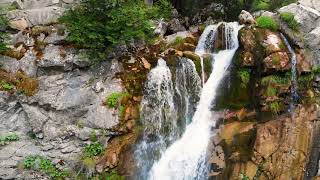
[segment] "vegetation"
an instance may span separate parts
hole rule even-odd
[[[266,10],[272,11],[278,8],[288,5],[288,4],[296,2],[298,0],[254,0],[251,8],[253,11]]]
[[[127,93],[120,93],[116,92],[114,93],[113,93],[106,97],[106,105],[110,108],[116,108],[120,106],[120,102],[121,98],[128,96],[130,95]]]
[[[241,81],[241,85],[243,88],[247,87],[248,84],[250,80],[250,71],[247,69],[243,69],[238,72],[238,76]]]
[[[1,136],[0,137],[0,146],[3,146],[9,143],[14,141],[18,141],[19,140],[19,136],[17,134],[13,133],[14,134],[9,134]]]
[[[1,53],[6,50],[7,50],[6,38],[8,37],[8,35],[5,30],[8,25],[8,21],[6,17],[7,16],[2,15],[3,10],[4,12],[3,8],[0,8],[0,53]]]
[[[104,149],[102,144],[98,142],[94,142],[90,144],[85,147],[84,151],[84,155],[87,157],[91,157],[100,155],[103,151],[103,149]]]
[[[294,18],[294,14],[289,12],[283,12],[285,13],[281,13],[280,16],[282,20],[286,22],[289,27],[293,30],[297,31],[298,29],[298,23]]]
[[[124,176],[120,176],[117,172],[118,171],[112,170],[111,172],[107,174],[105,180],[125,180],[125,177]]]
[[[276,115],[279,114],[280,110],[281,112],[281,107],[279,102],[278,101],[274,101],[269,103],[269,108],[272,113]]]
[[[42,172],[54,179],[62,179],[66,177],[67,177],[68,173],[64,171],[59,170],[50,160],[45,158],[41,156],[37,156],[28,156],[24,159],[23,164],[24,168],[27,169],[31,169],[33,170]]]
[[[261,16],[256,19],[257,25],[257,26],[261,28],[265,28],[270,29],[276,31],[278,28],[278,24],[274,21],[272,17],[266,16]]]
[[[89,49],[89,55],[103,60],[107,54],[107,50],[109,50],[120,44],[130,43],[134,40],[141,40],[150,41],[154,38],[152,24],[150,20],[161,18],[167,18],[171,16],[172,7],[169,1],[165,0],[157,1],[154,6],[150,7],[146,6],[141,0],[82,0],[79,6],[67,12],[64,16],[60,18],[60,21],[66,25],[70,33],[66,39],[69,42],[79,47]]]
[[[240,179],[243,180],[250,180],[248,176],[244,173],[241,172],[240,175]]]
[[[4,81],[1,81],[0,86],[1,84],[2,89],[6,90],[4,91],[9,91],[13,89],[15,87],[13,85]]]

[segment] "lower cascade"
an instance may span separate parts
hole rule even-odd
[[[153,164],[152,168],[149,173],[149,180],[173,180],[204,179],[207,173],[206,158],[206,151],[211,135],[211,127],[215,126],[216,120],[217,120],[211,110],[213,104],[216,96],[216,92],[219,86],[220,82],[223,78],[239,45],[237,37],[241,26],[233,22],[231,23],[222,23],[225,27],[224,37],[225,41],[225,50],[222,50],[216,53],[212,53],[212,49],[205,47],[204,43],[208,44],[208,40],[200,40],[197,48],[202,47],[201,51],[211,52],[214,60],[212,73],[203,87],[197,109],[192,119],[192,122],[187,126],[185,131],[181,138],[172,144],[161,156],[160,160]],[[205,32],[200,39],[207,39],[214,40],[214,35],[207,31],[211,31],[216,35],[216,26],[210,26],[203,32]]]
[[[136,179],[145,179],[154,161],[159,159],[162,152],[173,142],[180,136],[194,114],[195,107],[194,106],[199,98],[198,96],[201,89],[201,81],[196,71],[194,63],[190,60],[186,58],[181,58],[178,63],[175,74],[172,74],[170,69],[163,59],[159,59],[156,67],[152,69],[148,75],[148,79],[145,87],[143,99],[141,105],[141,122],[145,128],[144,129],[143,136],[141,141],[136,148],[135,155],[137,163],[137,170]]]

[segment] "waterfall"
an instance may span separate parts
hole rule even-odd
[[[181,180],[202,179],[206,176],[207,170],[206,155],[206,151],[211,135],[211,127],[215,126],[216,120],[211,110],[213,104],[215,99],[217,89],[226,72],[239,45],[237,37],[240,26],[236,23],[225,23],[225,30],[226,50],[222,50],[217,53],[213,54],[214,59],[215,59],[212,72],[208,80],[204,85],[201,94],[198,106],[191,123],[187,126],[185,131],[181,138],[172,144],[161,157],[161,159],[153,165],[151,170],[149,173],[149,179],[154,180]],[[207,40],[214,40],[214,32],[217,26],[210,26],[203,32],[206,33],[206,38],[202,37],[199,42],[197,50],[206,50],[207,45],[214,43]]]
[[[287,48],[291,55],[291,97],[290,112],[292,112],[292,116],[294,114],[295,104],[297,101],[299,97],[298,93],[297,92],[297,69],[296,71],[297,59],[296,54],[290,44],[286,37],[281,33],[282,34],[280,34],[283,40],[284,41]]]
[[[214,47],[214,43],[213,43],[215,39],[217,31],[218,28],[221,23],[217,25],[210,25],[207,27],[206,28],[202,34],[199,40],[198,45],[196,48],[195,53],[200,56],[201,60],[201,70],[202,72],[201,77],[203,85],[205,82],[205,75],[204,68],[203,55],[208,53],[212,52],[212,51]]]
[[[163,59],[159,59],[157,66],[150,71],[145,85],[143,98],[141,104],[141,122],[144,128],[143,136],[141,141],[137,146],[135,152],[137,167],[136,179],[146,179],[149,171],[155,160],[158,160],[167,147],[179,137],[188,122],[188,117],[192,116],[195,110],[192,104],[196,104],[199,98],[198,97],[201,87],[201,80],[197,73],[194,63],[190,60],[185,58],[177,59],[178,63],[176,70],[174,81],[173,80],[173,75]]]
[[[186,125],[190,123],[196,108],[196,105],[200,97],[199,96],[201,89],[201,80],[198,74],[197,73],[195,66],[192,60],[185,58],[180,58],[177,65],[176,69],[175,78],[175,87],[176,95],[175,102],[177,103],[179,114],[181,121],[180,129],[183,130]]]

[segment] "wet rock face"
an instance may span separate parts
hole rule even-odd
[[[216,164],[214,167],[222,167],[219,169],[213,168],[211,175],[218,179],[237,179],[240,173],[244,173],[251,179],[254,177],[264,179],[290,179],[291,177],[302,178],[304,175],[308,159],[314,146],[311,139],[315,138],[318,130],[319,124],[316,120],[320,118],[317,115],[317,106],[299,106],[294,113],[294,118],[284,117],[271,118],[270,121],[252,126],[252,122],[232,122],[220,127],[219,133],[215,139],[219,139],[217,146],[221,145],[224,147],[222,155],[218,147],[213,154],[224,159],[219,158],[222,162],[212,160],[211,163]],[[244,152],[253,151],[247,155],[248,159],[244,159],[243,149]],[[249,138],[253,140],[250,147],[247,145]],[[247,133],[253,130],[257,133]],[[238,147],[235,144],[241,142]],[[232,134],[228,133],[223,132],[232,132]],[[243,159],[239,160],[240,156]]]

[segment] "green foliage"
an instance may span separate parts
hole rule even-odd
[[[6,42],[5,42],[8,37],[8,35],[5,30],[8,25],[8,20],[4,14],[3,16],[4,12],[4,9],[0,7],[0,53],[6,50],[7,50],[7,46]]]
[[[13,133],[14,134],[9,134],[2,136],[0,136],[0,146],[2,146],[8,144],[10,142],[17,141],[19,140],[19,136],[17,134]]]
[[[0,84],[3,90],[8,91],[12,90],[14,87],[14,86],[9,83],[5,82],[6,81],[1,81],[1,84]]]
[[[237,74],[241,81],[241,85],[243,88],[247,87],[248,84],[250,80],[250,71],[247,69],[243,69],[239,71],[238,74]]]
[[[296,2],[298,0],[254,0],[252,4],[251,10],[252,9],[254,11],[265,10],[272,11],[284,6],[288,5],[288,4]]]
[[[279,114],[279,113],[281,109],[280,103],[277,101],[272,101],[274,102],[270,102],[269,107],[270,111],[274,114],[276,115]]]
[[[50,160],[45,158],[41,156],[37,156],[37,155],[35,156],[28,156],[24,159],[23,164],[24,168],[26,169],[30,169],[42,172],[48,175],[52,178],[55,179],[62,179],[66,177],[67,177],[68,173],[64,171],[59,170]]]
[[[171,14],[172,7],[169,1],[165,0],[161,0],[155,3],[155,5],[151,7],[147,7],[141,0],[82,0],[78,6],[68,11],[64,16],[60,18],[60,22],[65,24],[70,33],[66,39],[67,41],[76,45],[76,46],[89,49],[89,54],[91,57],[102,58],[106,57],[108,48],[110,49],[120,44],[128,43],[138,39],[149,41],[153,39],[153,31],[151,19],[164,18],[168,18]]]
[[[320,74],[320,65],[316,65],[318,66],[314,66],[311,71],[311,73],[315,75]]]
[[[285,12],[280,14],[281,19],[287,23],[290,28],[296,31],[298,30],[298,23],[294,18],[294,14],[289,12]]]
[[[256,19],[257,25],[257,26],[261,28],[265,28],[269,29],[274,30],[274,31],[278,29],[278,24],[274,21],[272,17],[266,16],[261,16]]]
[[[125,177],[124,176],[120,176],[117,172],[118,171],[112,170],[111,172],[107,174],[105,180],[125,180]]]
[[[250,180],[250,179],[246,174],[241,172],[240,175],[240,179],[243,180]]]
[[[87,157],[91,157],[100,155],[103,151],[103,149],[104,149],[102,144],[98,142],[94,142],[90,144],[85,147],[84,151],[84,155]]]
[[[291,76],[290,74],[286,74],[285,78],[280,76],[274,75],[267,76],[262,78],[261,83],[264,86],[266,86],[270,84],[276,84],[285,85],[289,85],[290,81],[290,76]]]
[[[109,108],[115,108],[120,106],[120,102],[118,101],[122,100],[120,99],[126,96],[130,96],[128,95],[130,94],[126,93],[121,92],[121,93],[116,92],[114,93],[113,93],[106,97],[106,103]]]

